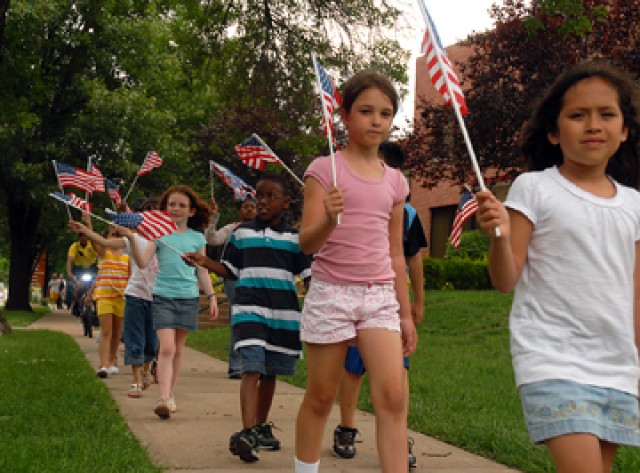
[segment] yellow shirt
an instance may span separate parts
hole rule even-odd
[[[94,294],[95,300],[104,299],[123,298],[129,276],[129,256],[125,254],[120,256],[116,256],[109,251],[105,251],[105,257],[98,262],[98,274]]]
[[[73,265],[85,268],[89,268],[91,266],[95,264],[98,257],[97,253],[91,244],[91,242],[87,242],[87,245],[84,247],[80,246],[79,242],[75,242],[69,247],[68,254],[69,257],[74,257]]]

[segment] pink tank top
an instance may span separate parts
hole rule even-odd
[[[389,222],[393,206],[400,202],[404,202],[409,191],[408,183],[402,173],[385,165],[383,177],[377,180],[371,180],[358,176],[349,166],[340,152],[335,154],[337,185],[342,191],[345,209],[340,222],[323,246],[314,256],[312,267],[312,277],[335,284],[360,284],[375,283],[382,284],[393,283],[395,274],[392,268],[389,252]],[[313,161],[304,174],[304,178],[313,177],[326,189],[333,187],[330,157],[319,157]]]

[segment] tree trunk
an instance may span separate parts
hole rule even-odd
[[[11,245],[9,280],[9,297],[6,304],[5,309],[10,310],[22,310],[31,311],[30,298],[30,286],[35,253],[34,249],[37,236],[37,230],[41,214],[41,207],[35,203],[15,198],[11,192],[7,192],[7,205],[10,231]]]

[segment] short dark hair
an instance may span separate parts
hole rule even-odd
[[[406,153],[403,147],[396,142],[385,141],[379,145],[379,152],[387,165],[393,168],[397,169],[401,169],[406,158]]]
[[[256,186],[262,181],[269,181],[274,182],[280,185],[283,191],[283,196],[290,196],[291,194],[288,183],[285,177],[281,174],[269,172],[262,174],[257,181]]]

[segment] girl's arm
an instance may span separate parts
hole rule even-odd
[[[157,247],[156,241],[149,241],[144,250],[141,250],[137,244],[134,234],[130,229],[120,226],[116,226],[116,232],[120,235],[127,238],[129,240],[131,248],[131,252],[139,268],[145,269],[155,254]]]
[[[492,237],[488,260],[488,270],[494,287],[504,294],[514,289],[519,279],[526,260],[529,243],[533,229],[532,223],[522,214],[516,211],[506,209],[502,203],[489,191],[482,191],[475,194],[479,205],[477,220],[479,227],[487,234]],[[500,228],[500,237],[495,237],[495,228]]]
[[[305,180],[304,193],[304,202],[302,218],[299,235],[299,244],[302,251],[307,254],[317,252],[324,244],[336,226],[337,224],[337,216],[344,211],[344,206],[341,191],[335,187],[328,191],[313,177],[310,177]]]
[[[198,278],[201,286],[208,298],[209,303],[210,315],[210,320],[215,320],[218,316],[218,310],[217,299],[212,284],[211,279],[208,272],[206,268],[202,267],[197,267],[196,269]],[[197,254],[205,257],[205,246],[203,246]]]
[[[113,238],[107,239],[90,228],[83,224],[72,220],[70,220],[68,224],[69,228],[76,233],[85,235],[90,240],[95,243],[94,247],[98,252],[98,244],[102,249],[103,254],[104,252],[104,247],[115,249],[124,249],[126,245],[123,238]]]
[[[635,255],[634,288],[634,319],[635,337],[636,347],[640,355],[640,242],[636,242],[635,247]],[[639,388],[640,386],[640,379],[639,381]]]
[[[404,356],[408,356],[415,351],[417,343],[417,335],[414,321],[412,315],[406,278],[405,260],[402,243],[403,222],[404,214],[404,203],[399,201],[393,208],[389,225],[389,239],[390,255],[393,269],[395,273],[395,278],[394,283],[396,295],[399,305],[399,312]]]

